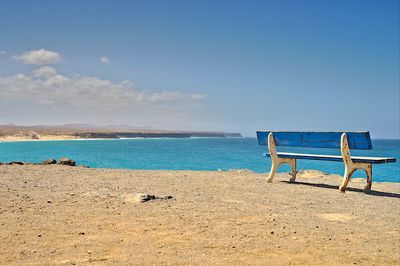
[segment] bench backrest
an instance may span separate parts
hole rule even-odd
[[[368,131],[362,132],[299,132],[283,131],[257,131],[257,136],[259,145],[267,145],[268,141],[268,136],[270,132],[272,132],[275,142],[275,146],[290,147],[298,147],[321,148],[340,148],[341,142],[341,134],[346,133],[347,138],[350,149],[361,149],[368,150],[372,149],[372,145],[370,135]]]

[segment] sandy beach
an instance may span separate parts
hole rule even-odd
[[[52,135],[41,135],[40,138],[36,139],[28,138],[30,137],[18,136],[8,136],[0,137],[0,142],[12,142],[31,141],[37,141],[64,140],[79,140],[79,138],[73,136],[67,135],[58,135],[60,136]]]
[[[300,174],[297,183],[291,184],[287,182],[288,174],[278,174],[273,183],[265,183],[265,176],[245,170],[222,172],[167,171],[143,171],[96,169],[55,165],[0,165],[0,265],[30,264],[37,265],[64,265],[87,264],[99,265],[116,264],[172,265],[180,264],[205,265],[215,264],[224,265],[285,265],[290,264],[323,265],[346,264],[377,265],[398,264],[400,260],[400,183],[374,183],[370,195],[363,192],[364,180],[353,180],[348,191],[344,194],[337,191],[341,177],[313,171]],[[142,203],[135,202],[135,193],[144,193],[159,196],[171,195],[173,199],[157,199]]]

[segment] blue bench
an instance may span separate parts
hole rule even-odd
[[[364,190],[369,191],[372,185],[372,164],[390,163],[396,161],[396,158],[368,157],[350,156],[350,149],[371,150],[372,146],[371,140],[369,132],[301,132],[279,131],[257,131],[257,136],[259,145],[268,145],[268,153],[263,155],[271,157],[272,163],[271,170],[267,181],[271,183],[278,167],[282,164],[287,164],[291,165],[292,169],[290,181],[294,182],[296,178],[296,160],[301,159],[331,161],[344,161],[345,171],[342,184],[339,188],[341,192],[345,191],[352,175],[357,169],[361,169],[365,171],[367,175],[367,184]],[[341,149],[341,155],[332,155],[310,154],[282,152],[277,152],[276,146],[287,147],[322,148]]]

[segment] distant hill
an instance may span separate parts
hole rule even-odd
[[[9,125],[0,125],[0,138],[40,139],[51,139],[53,135],[57,139],[85,139],[108,138],[112,139],[125,138],[158,138],[162,137],[177,138],[206,137],[242,137],[240,133],[204,131],[167,130],[151,129],[139,129],[132,126],[123,125],[123,126],[114,125],[108,126],[99,126],[87,124],[65,124],[52,126],[44,125],[27,126]]]

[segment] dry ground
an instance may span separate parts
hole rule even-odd
[[[337,191],[340,180],[338,176],[324,176],[317,172],[305,174],[294,184],[287,183],[288,175],[282,174],[277,176],[273,183],[265,183],[265,176],[245,171],[221,172],[163,171],[137,171],[81,168],[55,165],[49,166],[13,166],[1,165],[0,173],[0,264],[8,265],[17,264],[90,264],[95,265],[118,264],[170,265],[181,264],[199,265],[222,264],[226,265],[239,264],[277,265],[282,264],[358,264],[365,265],[400,264],[400,184],[388,183],[374,183],[372,192],[366,195],[362,190],[364,182],[351,182],[352,189],[343,194]],[[155,200],[144,203],[134,203],[130,200],[135,192],[174,196],[169,200]]]

